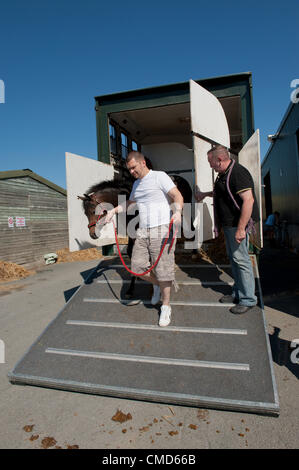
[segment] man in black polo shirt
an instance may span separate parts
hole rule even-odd
[[[222,297],[219,302],[228,303],[232,302],[237,304],[229,310],[235,314],[241,314],[246,312],[251,308],[256,305],[257,301],[255,294],[255,281],[252,269],[251,261],[248,252],[248,228],[259,220],[259,213],[254,190],[254,186],[252,177],[247,169],[243,166],[230,159],[229,153],[225,147],[219,145],[212,148],[208,153],[208,160],[211,167],[218,173],[213,192],[204,192],[197,191],[195,195],[197,201],[200,202],[205,196],[214,196],[215,224],[215,232],[222,226],[225,237],[227,254],[230,259],[234,281],[234,285],[232,291],[232,295]]]

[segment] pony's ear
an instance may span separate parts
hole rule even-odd
[[[77,199],[81,199],[83,201],[90,201],[91,199],[88,195],[84,194],[84,197],[77,195]]]

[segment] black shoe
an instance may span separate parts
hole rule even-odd
[[[221,303],[237,303],[236,299],[231,295],[225,295],[223,296],[219,299],[220,304]]]
[[[250,310],[251,309],[255,307],[253,306],[237,305],[235,306],[230,308],[230,312],[234,314],[243,314]]]

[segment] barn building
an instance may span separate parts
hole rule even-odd
[[[66,190],[33,172],[29,169],[0,172],[0,260],[7,261],[28,266],[36,265],[42,262],[44,254],[66,247],[68,243],[67,196]]]

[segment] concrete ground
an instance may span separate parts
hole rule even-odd
[[[0,337],[5,345],[5,362],[0,364],[0,449],[74,448],[87,449],[290,449],[299,448],[299,395],[298,391],[299,365],[291,361],[299,357],[299,351],[291,347],[291,342],[299,337],[299,296],[293,281],[285,284],[288,275],[298,275],[298,255],[281,261],[278,250],[273,253],[268,252],[260,258],[260,271],[262,282],[265,286],[265,310],[273,356],[275,373],[281,409],[279,418],[245,413],[195,408],[90,395],[29,386],[14,385],[9,382],[7,375],[49,323],[56,316],[90,271],[98,264],[98,260],[82,262],[66,263],[45,266],[34,275],[22,280],[0,285]],[[270,283],[276,274],[281,276],[282,282]],[[123,417],[124,421],[112,419],[119,410],[118,416]]]

